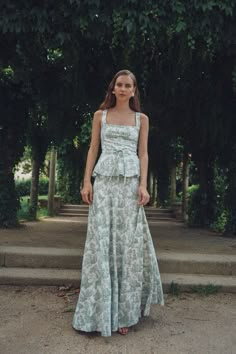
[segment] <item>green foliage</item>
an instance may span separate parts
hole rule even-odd
[[[12,173],[7,175],[7,179],[3,173],[0,173],[0,186],[5,186],[8,188],[1,188],[0,191],[0,227],[4,227],[8,228],[17,226],[18,224],[17,215],[17,211],[20,207],[19,198],[16,192],[14,182],[14,178]]]
[[[149,150],[150,160],[154,159],[151,163],[151,168],[153,169],[152,163],[154,162],[158,167],[157,173],[158,187],[158,205],[161,205],[165,207],[169,206],[172,202],[170,196],[170,171],[172,167],[181,162],[182,154],[183,150],[183,146],[182,142],[180,138],[175,139],[173,138],[167,142],[164,135],[158,137],[160,138],[156,140],[156,133],[155,136],[151,130],[150,135]],[[165,158],[162,158],[164,154]]]
[[[32,173],[32,148],[28,145],[26,145],[25,148],[24,152],[18,164],[15,168],[15,172],[20,171],[21,173],[21,175]],[[50,151],[48,151],[45,156],[45,159],[42,166],[40,170],[40,176],[43,177],[49,177],[50,154]]]
[[[19,197],[30,195],[31,179],[27,179],[25,180],[19,180],[15,181],[16,190]]]
[[[207,285],[203,285],[201,284],[193,286],[191,286],[191,288],[192,292],[196,293],[202,296],[208,296],[213,294],[217,294],[219,291],[221,287],[213,284],[209,283]]]
[[[181,290],[178,283],[176,283],[172,281],[169,289],[169,293],[173,295],[178,296],[181,294]]]
[[[59,148],[58,153],[58,179],[57,183],[58,187],[58,193],[62,198],[63,202],[72,203],[80,203],[81,201],[80,188],[81,190],[81,184],[83,177],[83,173],[81,161],[82,156],[80,151],[74,147],[74,145],[69,142],[65,141],[63,145]]]
[[[227,212],[227,223],[225,227],[225,233],[227,234],[236,235],[236,145],[232,145],[229,153],[228,160],[229,158],[227,169],[227,185],[225,193],[225,204]]]
[[[17,214],[19,220],[26,220],[30,221],[35,219],[32,219],[32,215],[30,210],[28,201],[29,197],[30,196],[20,197],[20,207]],[[36,214],[37,219],[47,216],[48,216],[48,209],[44,207],[41,207],[39,202],[37,212],[37,216]],[[42,195],[41,197],[43,197]]]
[[[17,180],[15,183],[16,187],[16,191],[19,197],[30,195],[31,181],[31,179],[27,179],[25,180]],[[39,195],[47,195],[48,191],[49,183],[49,179],[47,178],[40,178],[39,181]]]
[[[4,182],[4,196],[8,189],[8,171],[12,171],[21,157],[26,140],[31,145],[33,158],[42,164],[49,145],[62,146],[59,184],[63,192],[63,182],[68,195],[75,196],[79,200],[79,193],[88,145],[88,131],[80,135],[84,120],[83,115],[96,109],[104,95],[107,84],[115,71],[124,67],[129,68],[137,74],[144,109],[150,117],[150,130],[154,133],[150,140],[150,165],[154,175],[158,176],[160,199],[163,203],[168,202],[170,165],[179,160],[175,156],[178,151],[178,138],[192,155],[192,160],[198,164],[205,160],[205,169],[214,162],[216,157],[221,155],[221,163],[227,176],[229,189],[225,198],[227,209],[227,229],[236,232],[235,180],[236,170],[232,164],[235,126],[235,27],[236,3],[230,0],[172,0],[152,1],[123,0],[114,4],[107,1],[91,0],[84,2],[76,0],[54,2],[50,0],[36,4],[32,0],[26,3],[10,0],[0,5],[0,37],[1,53],[0,58],[1,116],[0,127],[0,155],[6,158],[0,162],[0,173]],[[198,177],[194,183],[201,183],[200,196],[195,195],[196,220],[204,225],[220,218],[220,226],[225,217],[220,206],[214,215],[214,194],[211,189],[215,179],[207,177],[207,172]],[[196,218],[203,205],[207,212],[207,217]],[[0,212],[6,207],[0,191]],[[17,204],[16,199],[9,208],[14,214]],[[204,180],[209,182],[210,186],[204,188]],[[66,141],[66,152],[62,152]]]
[[[40,178],[39,181],[39,195],[46,195],[48,194],[49,184],[49,179],[45,177],[44,178]]]
[[[200,217],[201,213],[201,207],[204,202],[205,204],[205,199],[201,194],[200,190],[199,185],[192,185],[192,186],[188,188],[188,207],[187,211],[188,217],[188,225],[191,226],[199,226],[201,225],[201,221]]]
[[[213,202],[214,206],[212,222],[209,225],[212,230],[219,232],[225,232],[228,220],[228,212],[227,207],[225,203],[226,193],[228,186],[227,176],[224,170],[219,167],[218,163],[215,163],[214,169],[213,190]],[[199,185],[193,185],[188,188],[188,195],[189,199],[188,204],[188,214],[189,218],[188,222],[190,226],[198,226],[202,225],[201,220],[204,216],[202,213],[202,208],[207,204],[206,198],[201,192]]]
[[[190,192],[189,190],[188,211],[188,225],[191,226],[209,226],[214,224],[217,220],[210,221],[210,217],[207,213],[208,199],[207,201],[208,195],[202,191],[199,185],[196,185]]]
[[[210,225],[213,230],[221,233],[225,231],[226,223],[227,225],[228,215],[226,210],[223,210],[221,214],[217,216],[217,219]]]
[[[218,293],[221,287],[210,283],[206,284],[208,285],[202,285],[202,284],[190,286],[190,290],[194,293],[196,293],[202,296],[207,296]],[[170,286],[169,293],[173,295],[178,296],[181,294],[181,290],[178,283],[176,283],[172,281]]]
[[[19,207],[19,200],[15,188],[13,171],[14,167],[18,162],[23,151],[25,140],[25,127],[27,120],[27,105],[26,98],[24,94],[24,85],[18,81],[14,71],[8,67],[2,68],[0,66],[0,157],[1,155],[0,164],[0,227],[13,227],[18,225],[17,215],[17,211]]]
[[[21,158],[18,166],[15,167],[15,171],[19,171],[21,168],[22,174],[26,174],[32,172],[31,151],[30,147],[28,146],[26,146],[22,157]]]
[[[62,198],[63,202],[74,203],[80,203],[82,199],[81,196],[80,191],[83,178],[85,162],[89,144],[91,137],[92,117],[91,113],[83,115],[83,124],[81,124],[80,129],[77,136],[75,136],[73,140],[66,139],[63,143],[58,150],[58,192]]]
[[[224,232],[225,230],[228,219],[228,214],[225,203],[226,190],[228,189],[227,175],[224,170],[224,169],[219,168],[219,165],[215,164],[214,171],[214,219],[211,225],[209,226],[214,230],[220,232]]]

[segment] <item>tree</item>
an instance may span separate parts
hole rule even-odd
[[[210,223],[214,215],[214,202],[212,185],[214,161],[223,149],[225,153],[232,150],[225,147],[225,140],[232,148],[234,145],[232,132],[235,109],[235,51],[234,39],[236,34],[235,19],[236,4],[230,0],[201,0],[197,1],[169,0],[156,3],[152,0],[145,1],[127,0],[115,3],[91,0],[83,2],[77,0],[59,1],[56,8],[53,1],[49,0],[42,4],[37,4],[33,1],[24,3],[11,0],[1,6],[0,42],[3,52],[1,60],[2,68],[10,67],[26,88],[31,100],[29,107],[45,109],[49,141],[59,146],[65,138],[75,139],[83,122],[82,114],[94,111],[104,95],[104,90],[114,72],[121,68],[126,67],[137,73],[138,81],[140,85],[144,110],[149,114],[153,131],[159,131],[158,144],[152,141],[151,146],[158,146],[163,167],[158,173],[166,176],[165,181],[169,180],[168,166],[173,166],[173,146],[178,146],[178,139],[182,139],[185,151],[192,153],[192,157],[197,166],[202,200],[205,204],[200,218],[202,226]],[[151,163],[152,173],[158,176],[156,163]],[[232,182],[235,175],[229,175],[230,187],[235,188]],[[163,188],[164,199],[166,198],[168,187]],[[233,201],[227,205],[233,211]],[[225,125],[225,114],[228,118]]]
[[[18,81],[14,73],[11,69],[6,68],[0,72],[0,143],[0,187],[0,225],[7,227],[11,226],[15,226],[18,224],[17,215],[17,211],[19,204],[19,199],[16,193],[14,179],[14,167],[18,162],[23,152],[25,141],[25,132],[24,128],[27,122],[28,117],[27,112],[27,103],[24,91],[24,87],[22,83]]]

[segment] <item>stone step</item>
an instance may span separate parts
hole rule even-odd
[[[76,213],[86,215],[88,215],[88,210],[82,209],[84,208],[79,209],[73,208],[75,209],[71,208],[73,209],[67,208],[61,208],[60,211],[60,213],[64,213],[65,214],[70,213],[74,213],[74,214]]]
[[[84,217],[88,217],[88,213],[82,211],[76,211],[60,210],[57,215],[60,216],[73,216]],[[176,218],[172,215],[166,215],[168,214],[161,215],[149,214],[151,213],[147,212],[145,213],[147,218],[161,220],[176,220]]]
[[[4,268],[0,268],[0,284],[3,285],[46,285],[50,286],[55,285],[59,285],[57,286],[64,285],[72,284],[79,287],[81,278],[81,271],[78,269],[65,269],[43,268],[8,268],[2,267]]]
[[[84,208],[88,208],[89,207],[88,204],[73,204],[65,203],[67,204],[62,204],[63,207],[75,208],[73,207],[78,208],[79,207]]]
[[[61,206],[61,209],[65,210],[67,209],[83,210],[88,211],[89,207],[88,205],[84,204],[65,204]],[[165,213],[170,214],[168,213],[172,214],[172,209],[166,208],[147,207],[144,207],[146,212],[154,213],[158,213],[165,214]]]
[[[11,267],[40,268],[52,268],[75,269],[82,269],[83,249],[81,248],[74,249],[70,249],[47,247],[38,247],[4,246],[0,246],[0,266],[9,268]]]
[[[168,211],[167,213],[167,211],[159,210],[152,210],[148,208],[143,208],[145,209],[145,213],[147,213],[155,215],[168,215],[166,216],[171,215],[173,215],[172,211]]]
[[[89,209],[87,208],[73,208],[63,207],[61,208],[60,209],[60,213],[71,213],[76,214],[74,213],[84,214],[88,215]],[[171,211],[169,212],[164,212],[160,210],[155,210],[145,209],[145,211],[146,215],[155,216],[164,216],[162,217],[168,216],[168,217],[173,215]]]
[[[49,247],[46,248],[40,247],[0,246],[0,267],[7,268],[25,267],[26,268],[50,268],[73,269],[81,269],[83,256],[83,248],[73,249],[65,249]],[[236,255],[231,255],[190,253],[168,252],[159,250],[156,254],[161,274],[162,273],[174,273],[197,274],[236,275]]]
[[[146,216],[148,220],[164,221],[168,221],[170,222],[175,221],[177,220],[173,217],[163,216],[155,216],[147,214],[146,215]],[[56,215],[64,217],[82,217],[87,218],[88,216],[89,215],[84,213],[70,212],[61,212],[61,211]]]
[[[21,285],[25,286],[30,285],[64,286],[69,285],[77,287],[80,286],[81,276],[81,270],[67,269],[33,268],[0,268],[0,285]],[[165,273],[161,273],[161,277],[164,293],[168,293],[173,283],[182,291],[192,291],[192,286],[205,285],[212,285],[219,286],[218,292],[227,292],[236,293],[236,276],[208,275],[201,274],[197,275],[187,274]]]
[[[88,215],[88,214],[73,212],[61,212],[61,211],[57,213],[58,216],[73,217],[86,217],[87,219]]]
[[[168,292],[168,290],[172,283],[177,284],[178,288],[182,291],[192,291],[192,287],[201,285],[206,286],[213,285],[219,287],[218,291],[225,293],[236,293],[236,276],[215,275],[197,274],[190,274],[168,273],[162,273],[161,276],[163,287],[164,292]]]
[[[147,213],[146,212],[146,217],[149,219],[165,220],[171,220],[169,221],[175,220],[175,218],[171,216],[165,215],[164,216],[160,215],[155,215]]]
[[[82,205],[63,205],[62,204],[61,209],[65,210],[69,209],[70,210],[79,210],[88,212],[89,208],[88,206]]]
[[[192,253],[170,252],[160,251],[156,254],[161,271],[165,273],[173,273],[196,274],[204,274],[223,275],[236,276],[236,255],[218,254],[212,254]]]
[[[85,204],[77,205],[79,204],[64,204],[60,209],[57,215],[59,216],[72,217],[86,217],[88,216],[89,206]],[[145,207],[145,211],[147,219],[151,221],[154,220],[166,221],[170,222],[177,219],[173,216],[172,210],[167,208]]]

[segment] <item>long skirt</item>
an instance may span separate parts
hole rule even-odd
[[[108,176],[96,175],[93,187],[93,201],[89,208],[88,225],[83,259],[80,292],[72,323],[73,329],[89,332],[98,331],[103,336],[111,336],[111,332],[123,327],[128,327],[137,323],[140,317],[149,315],[151,304],[157,304],[164,305],[164,297],[157,259],[145,213],[143,206],[138,206],[138,190],[139,182],[138,177]]]

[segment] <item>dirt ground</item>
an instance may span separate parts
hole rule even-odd
[[[0,286],[0,354],[81,354],[85,353],[98,354],[206,354],[236,354],[236,294],[227,294],[223,293],[207,296],[190,293],[183,293],[178,296],[165,293],[165,306],[152,305],[150,316],[142,319],[139,323],[131,328],[128,335],[124,336],[114,332],[111,337],[102,337],[98,335],[82,335],[73,329],[71,325],[73,314],[79,293],[79,289],[72,288],[20,286]]]

